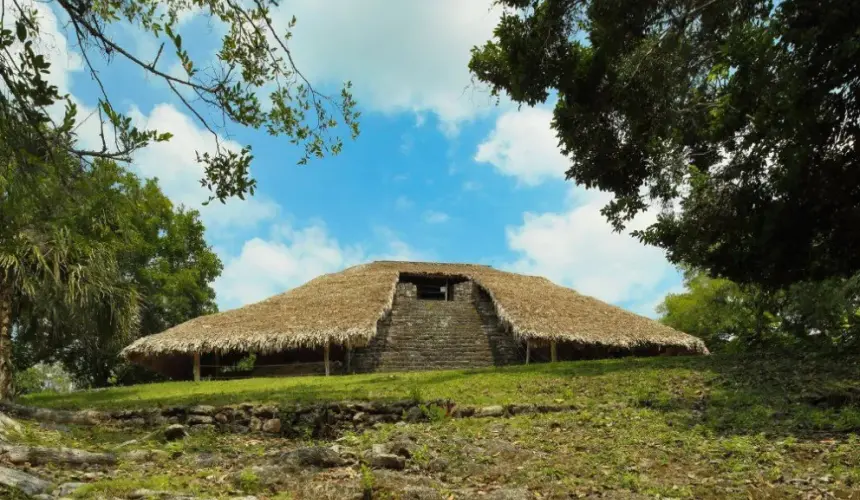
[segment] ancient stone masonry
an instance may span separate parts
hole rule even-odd
[[[387,317],[380,321],[377,334],[365,348],[357,349],[353,361],[353,370],[360,372],[474,368],[515,363],[521,358],[516,340],[500,324],[491,301],[487,295],[470,280],[453,284],[450,291],[452,300],[417,300],[415,284],[398,283],[391,312]]]
[[[307,436],[318,438],[331,438],[345,431],[359,431],[385,423],[429,421],[434,418],[498,418],[524,414],[568,412],[577,410],[576,405],[553,405],[513,404],[482,407],[462,406],[446,400],[419,402],[411,400],[402,401],[336,402],[279,406],[250,403],[217,407],[208,405],[181,406],[142,410],[124,410],[109,412],[86,411],[87,415],[98,417],[88,422],[92,425],[107,425],[143,427],[165,427],[165,435],[169,440],[185,436],[184,425],[192,432],[204,430],[239,433],[254,433],[292,437]],[[7,403],[0,406],[11,414],[22,415],[33,415],[29,408]]]

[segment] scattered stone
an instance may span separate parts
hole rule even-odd
[[[184,438],[188,435],[187,430],[185,426],[180,424],[174,424],[167,427],[164,432],[164,436],[167,441],[173,441]]]
[[[199,424],[191,427],[190,432],[197,434],[201,433],[216,432],[218,428],[213,424]]]
[[[159,426],[164,424],[168,422],[168,418],[158,413],[154,413],[149,415],[145,418],[146,424],[152,426]]]
[[[535,408],[533,405],[525,404],[522,405],[518,404],[511,404],[506,407],[508,413],[511,415],[515,415],[533,413],[535,412]]]
[[[346,461],[332,449],[323,447],[304,447],[287,453],[282,457],[302,466],[314,466],[326,468],[337,467],[345,465]]]
[[[437,457],[430,460],[427,465],[427,470],[434,472],[443,472],[447,470],[449,466],[449,464],[447,460],[441,457]]]
[[[265,432],[275,434],[279,433],[281,429],[281,423],[280,419],[276,418],[271,419],[267,420],[262,424],[262,431]]]
[[[262,427],[262,423],[261,419],[256,417],[252,417],[249,423],[249,427],[250,431],[255,432],[256,432],[260,431]]]
[[[463,407],[461,408],[455,408],[454,413],[453,411],[453,416],[457,418],[466,418],[474,416],[476,412],[475,408],[471,407]]]
[[[213,417],[204,415],[192,414],[187,420],[186,424],[192,426],[201,425],[210,425],[214,423]]]
[[[261,418],[274,418],[277,413],[277,409],[273,407],[269,406],[261,406],[255,408],[252,412],[254,416]]]
[[[121,422],[122,425],[126,427],[142,427],[146,425],[146,420],[141,417],[136,417],[134,418],[126,419]]]
[[[360,422],[365,420],[367,415],[365,412],[359,411],[353,415],[352,420],[355,422]]]
[[[356,452],[350,449],[340,445],[336,444],[329,447],[332,451],[343,458],[348,461],[358,461],[358,456]]]
[[[6,437],[4,436],[10,431],[16,433],[22,431],[22,426],[18,422],[4,414],[5,413],[0,412],[0,436]]]
[[[229,421],[229,419],[225,413],[221,412],[220,412],[216,414],[214,418],[218,423],[223,424],[227,424]]]
[[[404,458],[397,455],[386,453],[372,453],[370,457],[370,464],[372,467],[379,468],[397,470],[404,470],[406,462]]]
[[[127,461],[136,462],[151,462],[165,460],[170,456],[166,451],[154,449],[148,450],[140,449],[138,450],[132,450],[121,455],[121,458]]]
[[[55,448],[9,445],[0,445],[0,457],[13,464],[22,464],[27,463],[31,465],[52,464],[86,465],[93,464],[105,464],[112,465],[117,461],[115,455],[108,453],[97,453],[69,448]]]
[[[28,495],[37,495],[45,492],[51,487],[51,483],[29,474],[9,468],[0,467],[0,484],[19,490]]]
[[[416,447],[415,443],[407,439],[400,439],[390,443],[388,447],[388,451],[393,454],[401,456],[408,459],[412,457],[412,454]]]
[[[413,406],[406,412],[405,419],[408,422],[418,422],[423,421],[428,419],[424,412],[421,408],[417,406]]]
[[[475,417],[500,417],[504,415],[505,411],[504,407],[500,405],[494,405],[477,409],[474,414]]]
[[[565,408],[560,405],[537,405],[536,409],[538,413],[555,413],[563,411]]]
[[[210,416],[215,415],[216,411],[215,407],[208,405],[199,405],[191,407],[187,410],[190,415],[197,415]]]
[[[68,482],[60,485],[54,492],[55,495],[61,497],[66,497],[71,495],[77,490],[86,485],[86,483],[78,482]]]
[[[181,416],[187,414],[187,408],[180,406],[170,406],[165,408],[161,410],[162,415],[167,417],[176,416]]]

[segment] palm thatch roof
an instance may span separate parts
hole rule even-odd
[[[518,338],[542,341],[565,341],[631,349],[642,346],[653,345],[677,348],[689,353],[706,353],[707,349],[701,340],[654,321],[553,283],[545,278],[510,273],[479,265],[380,261],[356,266],[340,272],[320,276],[299,287],[256,303],[232,310],[196,318],[161,333],[139,339],[123,350],[123,355],[133,361],[144,362],[148,358],[172,354],[220,351],[276,352],[292,348],[321,346],[327,343],[363,346],[376,334],[378,321],[386,316],[392,307],[396,286],[401,274],[461,276],[473,281],[490,295],[502,323]]]

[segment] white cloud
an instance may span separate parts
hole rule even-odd
[[[519,111],[507,111],[498,118],[494,129],[478,147],[474,160],[480,163],[488,163],[504,175],[516,178],[519,183],[530,186],[537,185],[547,180],[563,180],[565,172],[569,166],[569,159],[561,153],[555,133],[551,128],[552,112],[541,108],[525,108]]]
[[[433,224],[439,224],[447,222],[451,218],[447,213],[431,210],[427,210],[424,214],[424,219],[426,223]]]
[[[410,209],[414,206],[414,202],[409,198],[405,196],[401,195],[395,201],[395,207],[399,210],[406,210]]]
[[[645,245],[628,234],[630,230],[646,227],[655,221],[656,213],[652,211],[642,214],[629,224],[627,233],[615,233],[599,211],[611,197],[607,194],[574,187],[571,192],[570,208],[562,213],[525,214],[522,225],[507,228],[508,247],[520,256],[506,266],[513,271],[544,276],[560,284],[571,287],[582,293],[613,303],[625,302],[639,304],[635,309],[645,310],[665,291],[667,280],[672,280],[675,269],[666,259],[663,250]]]
[[[137,127],[173,133],[173,137],[168,142],[154,143],[135,153],[133,167],[145,178],[157,177],[164,193],[174,201],[199,210],[206,225],[211,229],[222,229],[227,227],[252,226],[262,221],[272,219],[278,215],[280,208],[278,204],[260,195],[256,195],[245,200],[229,199],[225,205],[215,200],[207,206],[201,206],[212,193],[199,184],[204,175],[203,166],[196,161],[195,151],[215,153],[215,139],[210,133],[170,104],[158,104],[147,116],[134,106],[129,114]],[[239,145],[233,141],[221,139],[221,146],[233,150],[241,149]]]
[[[463,183],[462,188],[465,191],[476,191],[481,189],[481,187],[480,183],[473,181],[467,181]]]
[[[213,283],[221,309],[231,308],[258,301],[298,286],[319,275],[338,271],[350,266],[373,260],[419,260],[422,256],[387,228],[377,228],[375,232],[385,250],[379,253],[367,253],[361,245],[343,245],[329,234],[324,223],[316,222],[301,228],[286,224],[274,226],[269,239],[253,238],[245,243],[238,255],[222,257],[225,264],[223,274]]]
[[[360,2],[345,0],[298,0],[284,3],[276,17],[279,33],[283,32],[289,20],[294,14],[298,19],[290,44],[298,67],[311,81],[338,85],[347,80],[353,81],[355,94],[361,106],[386,113],[415,112],[419,117],[426,113],[432,113],[441,120],[443,132],[455,134],[459,124],[491,109],[495,105],[488,93],[471,88],[471,76],[468,70],[471,48],[490,40],[501,11],[488,0],[398,0],[367,0]],[[416,125],[423,123],[423,118],[416,118]]]

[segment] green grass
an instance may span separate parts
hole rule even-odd
[[[847,432],[860,430],[860,368],[856,359],[796,359],[756,356],[710,356],[694,357],[631,358],[504,367],[495,369],[322,377],[265,378],[225,381],[159,383],[66,394],[39,393],[24,397],[22,403],[45,407],[73,409],[122,409],[194,404],[228,404],[244,402],[264,402],[278,404],[301,402],[421,398],[427,400],[442,398],[461,404],[554,403],[574,404],[587,414],[590,410],[607,405],[645,407],[664,412],[687,410],[686,424],[704,424],[716,430],[733,429],[748,432],[785,431],[826,431]]]
[[[417,444],[407,472],[374,471],[360,464],[345,470],[283,470],[273,476],[255,472],[254,466],[276,463],[269,456],[310,442],[232,434],[194,434],[185,441],[167,444],[153,438],[130,446],[163,449],[170,457],[150,464],[121,464],[110,476],[96,480],[78,494],[85,498],[126,495],[139,487],[220,497],[250,493],[260,498],[395,498],[407,488],[431,488],[446,498],[472,498],[501,487],[528,489],[544,498],[588,496],[619,498],[797,498],[860,495],[860,362],[855,358],[791,358],[776,356],[711,356],[707,357],[627,359],[557,363],[484,370],[303,378],[257,379],[220,382],[154,384],[71,394],[37,394],[24,398],[24,403],[57,408],[138,408],[182,404],[220,404],[256,401],[278,404],[353,399],[449,398],[461,404],[554,403],[573,404],[577,411],[490,419],[450,419],[438,414],[427,423],[383,426],[362,433],[344,435],[338,442],[361,455],[375,444],[408,437]],[[144,437],[149,430],[70,426],[62,431],[45,431],[29,425],[17,441],[48,446],[70,446],[94,450],[109,449],[125,439]],[[201,454],[217,454],[218,462],[202,466],[196,461]],[[431,465],[441,459],[449,465],[444,472],[434,471]],[[53,480],[61,483],[67,471],[53,470]]]

